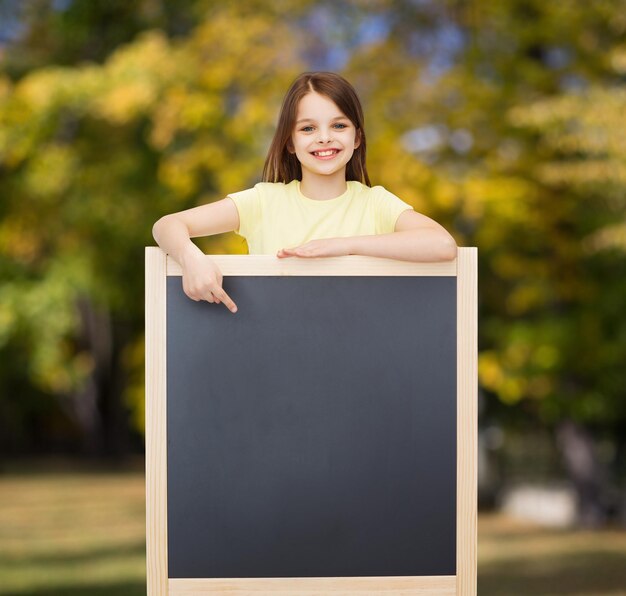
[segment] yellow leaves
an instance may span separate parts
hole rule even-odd
[[[149,141],[154,148],[161,151],[165,149],[171,142],[179,127],[180,113],[184,105],[187,96],[185,88],[176,86],[165,93],[165,97],[155,108],[153,112],[152,129],[149,135]]]
[[[457,184],[445,179],[440,179],[432,196],[432,201],[443,210],[452,211],[457,205],[459,201],[459,192]]]
[[[222,115],[222,105],[219,97],[200,92],[188,93],[181,107],[180,114],[180,124],[183,129],[192,131],[198,129],[215,120]]]
[[[525,263],[517,257],[514,253],[502,252],[495,255],[494,256],[491,262],[491,267],[494,273],[496,273],[501,279],[518,279],[522,277],[526,274]]]
[[[554,378],[549,374],[559,363],[559,353],[554,345],[544,344],[537,346],[513,341],[502,353],[494,350],[485,350],[480,353],[478,359],[478,374],[481,385],[498,396],[504,403],[514,404],[525,398],[540,399],[547,397],[554,391]]]
[[[160,181],[180,196],[188,196],[198,191],[201,176],[207,171],[218,173],[228,166],[230,158],[225,147],[217,143],[205,143],[197,142],[188,148],[163,157],[160,164],[158,174]]]
[[[531,358],[531,362],[539,368],[546,370],[553,369],[556,365],[560,363],[560,354],[558,350],[554,345],[546,344],[540,344],[534,351]]]
[[[124,124],[151,109],[158,97],[163,86],[177,80],[184,79],[188,61],[180,58],[180,51],[171,48],[163,32],[153,31],[140,36],[137,41],[121,48],[103,66],[87,65],[75,68],[49,67],[35,71],[24,78],[16,86],[15,97],[33,111],[40,113],[62,108],[68,108],[88,112],[117,124]]]
[[[3,347],[6,343],[14,328],[17,321],[17,317],[15,312],[11,305],[2,299],[2,296],[0,292],[0,347]]]
[[[49,67],[47,68],[38,70],[31,73],[22,79],[17,85],[15,94],[17,99],[22,100],[31,110],[40,112],[48,110],[66,91],[68,80],[75,73],[71,73],[66,69],[55,67]]]
[[[524,396],[524,392],[526,388],[527,382],[523,377],[516,376],[507,371],[500,360],[497,353],[492,351],[484,351],[479,354],[478,363],[478,371],[479,381],[483,387],[498,395],[503,402],[510,404],[514,404],[521,400]]]
[[[179,197],[190,197],[205,190],[206,184],[222,198],[227,193],[243,189],[260,175],[264,155],[270,140],[279,103],[288,81],[284,81],[285,70],[277,70],[272,66],[277,58],[295,64],[295,54],[287,51],[294,40],[290,31],[266,16],[242,15],[235,9],[224,6],[212,14],[179,49],[186,62],[187,80],[175,80],[164,86],[152,109],[149,142],[157,150],[163,152],[158,171],[159,180]]]
[[[575,155],[584,152],[591,154],[612,156],[624,159],[626,155],[626,141],[622,133],[626,102],[626,89],[613,87],[611,88],[592,88],[580,94],[568,94],[512,109],[507,116],[514,126],[527,127],[542,132],[543,143],[555,150]]]
[[[124,124],[135,118],[154,102],[156,94],[156,88],[146,81],[136,81],[116,86],[95,102],[95,112],[102,117],[107,119],[116,124]]]
[[[268,146],[274,131],[274,120],[277,119],[278,107],[280,99],[276,96],[276,103],[266,102],[260,102],[257,98],[251,97],[243,97],[238,105],[236,117],[229,119],[225,124],[227,135],[235,135],[237,138],[246,140],[253,143],[258,140],[262,132],[267,136]]]
[[[527,384],[527,379],[519,377],[516,378],[512,377],[506,377],[499,388],[498,393],[503,402],[510,404],[514,404],[518,402],[523,398]]]
[[[202,65],[199,80],[206,89],[213,92],[224,92],[235,80],[246,80],[251,83],[265,76],[273,76],[297,62],[296,46],[293,31],[284,23],[260,14],[244,13],[231,5],[223,5],[221,9],[214,14],[196,29],[190,41],[190,50],[198,56]]]
[[[548,163],[538,166],[537,173],[540,180],[546,184],[552,185],[593,184],[599,184],[608,183],[626,186],[626,145],[623,160],[613,159],[581,159],[572,161]]]
[[[76,298],[90,286],[92,273],[89,260],[80,252],[53,260],[45,278],[10,282],[0,287],[0,343],[12,333],[20,333],[22,345],[27,345],[29,352],[29,377],[42,389],[56,393],[67,393],[78,388],[92,371],[94,366],[93,357],[88,352],[76,349],[75,343],[72,339],[79,325],[79,317],[75,306]]]
[[[566,243],[555,233],[553,240],[555,248],[562,254],[574,259],[582,251],[582,256],[589,256],[607,250],[626,251],[626,227],[623,222],[624,200],[626,185],[626,137],[623,133],[626,110],[626,90],[622,87],[593,87],[576,94],[565,94],[559,97],[536,102],[528,106],[519,107],[509,112],[509,119],[515,125],[529,128],[541,134],[541,150],[551,157],[536,164],[531,172],[539,182],[564,194],[573,203],[580,196],[588,200],[596,200],[606,215],[603,228],[596,224],[596,230],[580,241]],[[619,69],[626,54],[625,45],[614,50],[610,58],[614,67]],[[562,295],[569,297],[581,297],[585,289],[563,286]],[[606,218],[615,214],[615,221]]]
[[[93,106],[95,113],[117,124],[124,124],[151,109],[164,85],[177,78],[176,61],[163,32],[154,31],[143,34],[135,43],[125,46],[113,54],[105,65],[102,74],[107,83],[102,96],[94,98]],[[180,67],[185,68],[185,62],[181,61]]]
[[[177,73],[186,69],[187,63],[176,60],[177,54],[170,44],[166,36],[162,31],[155,30],[142,33],[133,43],[123,46],[112,54],[105,66],[105,71],[108,77],[114,82],[129,82],[134,80],[153,81],[167,81],[177,77]]]
[[[622,45],[612,49],[609,56],[609,59],[611,66],[616,73],[622,75],[626,75],[626,45]]]
[[[530,205],[536,193],[534,187],[525,180],[517,177],[496,176],[489,178],[468,177],[464,182],[463,186],[465,201],[462,208],[470,219],[480,219],[487,216],[511,222],[518,222],[530,219]]]
[[[517,340],[512,340],[505,349],[502,355],[502,360],[505,367],[512,369],[518,369],[524,366],[529,362],[531,353],[532,346],[528,343]]]
[[[204,69],[200,71],[198,82],[210,92],[215,92],[220,93],[224,91],[232,81],[234,73],[231,65],[225,61],[217,61],[214,63],[206,63]]]
[[[20,93],[20,86],[12,87],[8,84],[2,86],[4,95],[0,101],[0,163],[9,168],[13,168],[17,166],[36,149],[45,115],[38,114],[25,98]]]
[[[368,138],[368,169],[373,185],[379,184],[384,186],[403,200],[412,205],[417,211],[430,216],[439,208],[448,209],[458,202],[458,191],[456,185],[452,182],[439,177],[426,165],[411,154],[402,148],[397,138],[393,134],[376,138],[374,142]]]
[[[3,219],[0,224],[0,255],[7,257],[11,260],[27,266],[32,263],[41,254],[42,240],[40,236],[37,232],[36,222],[34,221],[35,214],[29,213],[24,215],[17,215]]]
[[[179,196],[189,196],[196,190],[198,183],[198,175],[194,163],[187,159],[185,153],[160,162],[158,173],[158,177],[159,181]]]
[[[214,236],[199,238],[196,240],[198,247],[206,254],[248,254],[248,248],[246,240],[242,237],[233,232],[221,234]]]
[[[79,68],[48,67],[34,71],[22,79],[15,87],[15,98],[25,103],[32,112],[43,113],[62,107],[84,110],[92,97],[97,95],[101,92],[103,85],[100,68],[93,65],[87,65]]]
[[[252,185],[250,181],[253,177],[260,177],[259,173],[261,172],[263,164],[261,160],[256,160],[248,164],[240,165],[236,164],[224,169],[217,173],[216,181],[217,191],[220,199],[228,194]]]
[[[124,400],[125,404],[130,410],[133,422],[132,426],[142,433],[145,431],[145,363],[144,359],[145,351],[145,336],[142,334],[134,341],[128,344],[124,349],[121,356],[122,365],[127,372],[129,380],[124,392]]]
[[[541,283],[537,281],[521,283],[514,289],[510,292],[506,299],[506,306],[509,313],[516,316],[522,315],[531,311],[535,308],[545,307],[547,299],[545,289]],[[523,278],[524,274],[519,274],[512,273],[507,270],[507,274],[514,279]]]
[[[33,114],[42,122],[60,110],[71,110],[79,115],[88,114],[108,121],[115,125],[126,125],[145,115],[152,116],[153,126],[149,140],[158,151],[169,147],[179,131],[192,132],[218,126],[220,122],[235,116],[238,101],[248,95],[250,109],[244,110],[240,127],[242,134],[247,124],[250,128],[246,133],[248,143],[253,138],[252,127],[260,123],[270,127],[276,114],[267,107],[274,104],[265,100],[268,93],[276,96],[276,86],[280,81],[281,93],[287,84],[280,79],[298,66],[297,52],[288,50],[296,43],[288,28],[265,16],[241,15],[225,6],[218,10],[185,41],[174,47],[160,30],[145,33],[132,43],[119,48],[103,65],[86,65],[75,68],[50,67],[37,70],[23,78],[12,91],[6,78],[0,84],[0,100],[8,96],[11,103],[11,113],[4,110],[2,116],[10,118],[12,124],[32,125]],[[16,142],[24,143],[29,137],[22,132],[19,139],[11,138],[6,131],[0,131],[0,160],[18,162],[20,155],[30,152],[37,138],[19,153],[15,148]],[[276,77],[276,66],[281,64],[280,75]]]
[[[576,99],[571,96],[567,95],[558,98],[539,101],[529,105],[519,106],[511,109],[508,114],[509,121],[515,126],[524,127],[539,128],[551,122],[568,120],[578,115],[578,108]]]
[[[499,362],[497,352],[489,350],[484,350],[479,353],[478,360],[478,374],[481,385],[494,392],[497,392],[497,390],[504,380],[505,374]]]
[[[0,101],[4,101],[9,97],[12,92],[13,88],[11,81],[8,77],[3,75],[0,72]]]
[[[471,240],[487,252],[495,251],[494,258],[498,260],[502,248],[508,246],[514,239],[512,235],[522,227],[526,236],[534,234],[542,228],[541,223],[546,214],[536,207],[538,190],[535,185],[520,177],[499,175],[495,175],[491,177],[469,176],[460,183],[462,196],[461,207],[464,218],[474,223],[475,231]],[[515,261],[515,257],[502,256],[503,261],[495,265],[499,272],[508,278],[524,274],[524,270],[516,262],[508,262],[508,258]]]
[[[36,351],[33,363],[34,379],[45,390],[58,394],[67,394],[81,386],[93,370],[95,365],[93,357],[90,353],[84,351],[72,355],[70,346],[65,343],[55,350],[48,344]]]
[[[69,187],[74,177],[78,162],[74,147],[67,145],[49,144],[41,146],[36,154],[29,160],[25,174],[25,188],[31,195],[48,200],[55,199]]]
[[[626,253],[626,223],[621,222],[605,227],[585,238],[582,242],[582,247],[585,254],[590,255],[595,254],[601,251],[615,249]]]
[[[71,296],[72,292],[61,277],[53,276],[42,282],[4,285],[0,292],[0,347],[19,328],[24,338],[26,328],[30,343],[29,364],[31,376],[34,382],[44,390],[56,393],[66,393],[80,385],[93,369],[94,364],[92,356],[86,351],[75,352],[72,343],[67,339],[76,326],[76,313],[72,310]]]
[[[177,132],[182,131],[192,132],[210,125],[223,116],[222,107],[219,97],[206,93],[196,92],[180,86],[175,86],[165,92],[165,96],[161,102],[156,105],[153,115],[153,126],[149,138],[152,145],[159,150],[163,150],[171,143]]]

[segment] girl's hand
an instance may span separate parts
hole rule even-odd
[[[194,255],[180,264],[183,272],[183,290],[188,297],[196,301],[205,300],[211,303],[222,303],[234,313],[238,310],[234,302],[222,288],[222,274],[216,263],[203,255]]]
[[[277,254],[277,258],[282,258],[294,256],[301,257],[320,257],[343,256],[350,254],[348,244],[349,238],[342,238],[333,238],[313,240],[294,248],[290,248],[280,249]]]

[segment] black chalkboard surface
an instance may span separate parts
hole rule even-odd
[[[183,294],[180,276],[167,277],[167,512],[168,578],[324,577],[456,575],[457,379],[456,277],[441,276],[389,277],[381,276],[224,276],[224,287],[240,308],[234,315],[223,306],[190,300]]]

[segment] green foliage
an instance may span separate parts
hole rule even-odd
[[[42,392],[78,399],[98,365],[93,346],[80,346],[83,322],[75,304],[83,298],[131,327],[131,336],[124,341],[136,346],[142,325],[143,260],[143,246],[153,244],[150,227],[163,214],[222,197],[229,191],[251,185],[258,175],[282,90],[302,66],[283,52],[294,42],[290,31],[262,15],[252,18],[226,8],[195,29],[187,39],[171,42],[161,31],[146,32],[133,43],[115,50],[102,65],[88,64],[72,67],[51,66],[35,70],[14,83],[4,77],[0,99],[0,146],[1,182],[5,190],[0,228],[0,270],[6,280],[0,293],[0,349],[10,351],[22,344],[30,355],[25,378]],[[131,356],[134,351],[121,345],[122,360],[136,385],[125,385],[130,408],[140,411],[143,405],[142,378],[135,371],[144,364]],[[203,248],[216,252],[242,252],[245,247],[232,235],[206,241]],[[259,48],[251,56],[249,47]]]
[[[251,0],[230,5],[199,1],[163,3],[72,2],[59,11],[43,0],[24,4],[25,35],[6,51],[0,73],[0,334],[0,384],[14,387],[20,377],[31,400],[57,398],[59,403],[78,402],[107,362],[96,346],[85,339],[85,318],[77,303],[112,317],[115,361],[135,427],[141,428],[143,397],[143,275],[143,246],[153,244],[150,227],[161,215],[221,198],[258,181],[283,93],[297,72],[325,65],[334,69],[331,50],[341,57],[338,68],[356,85],[365,106],[370,176],[449,229],[459,244],[480,247],[480,382],[497,412],[518,411],[552,424],[565,415],[617,430],[626,423],[626,410],[619,399],[625,386],[626,328],[621,312],[624,294],[626,149],[623,136],[626,2],[556,3],[521,0],[466,4],[451,2],[279,2],[271,5]],[[245,252],[245,243],[233,233],[197,241],[206,253]],[[27,353],[20,374],[7,368],[16,353]],[[97,43],[89,41],[102,30],[102,21],[109,27]]]
[[[523,10],[518,6],[509,14],[498,13],[498,27],[514,34],[510,44],[525,51],[496,53],[494,47],[476,48],[472,60],[477,69],[488,60],[490,71],[491,101],[483,107],[496,116],[487,130],[495,140],[482,148],[483,165],[477,165],[465,185],[467,201],[463,209],[481,250],[483,330],[479,369],[481,384],[509,405],[522,402],[548,424],[568,416],[590,425],[612,429],[618,437],[626,421],[626,409],[618,398],[626,378],[621,362],[626,355],[626,324],[618,304],[626,292],[624,277],[626,270],[624,214],[626,207],[626,148],[620,130],[625,96],[623,85],[623,3],[600,3],[588,6],[528,4]],[[528,9],[533,22],[532,28],[510,22]],[[491,48],[493,58],[483,53]]]

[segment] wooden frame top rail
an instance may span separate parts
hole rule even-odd
[[[280,276],[284,275],[339,276],[457,276],[457,258],[451,261],[429,263],[404,261],[355,255],[336,257],[312,258],[289,257],[280,259],[271,255],[205,255],[218,265],[223,275],[271,275]],[[181,267],[172,257],[168,256],[166,268],[167,276],[182,276]]]

